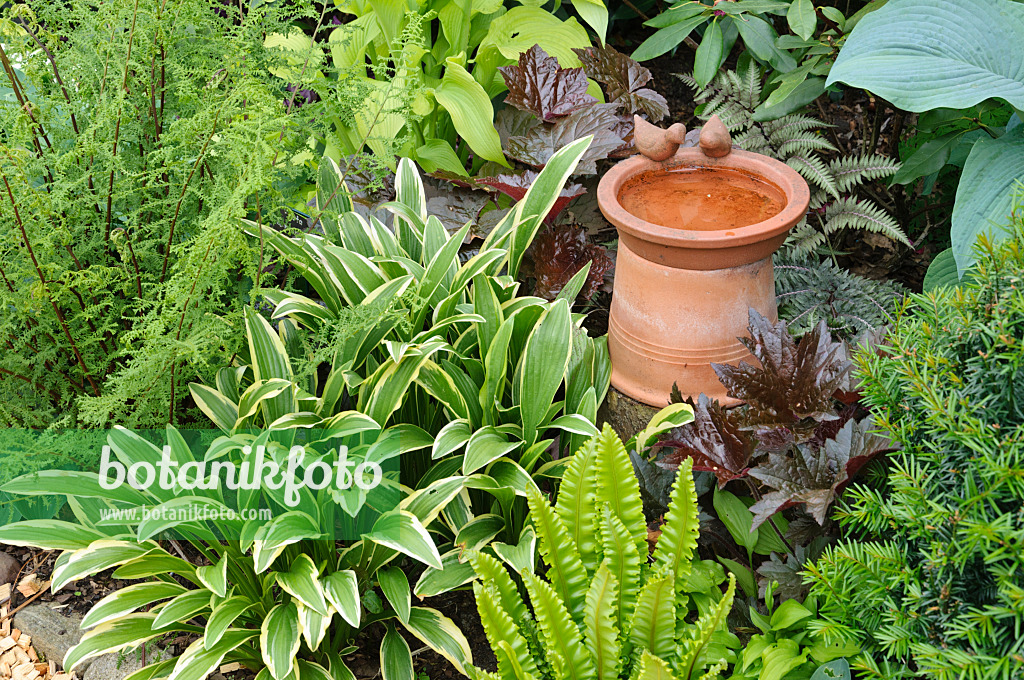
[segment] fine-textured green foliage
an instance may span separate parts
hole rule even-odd
[[[621,472],[630,468],[626,449],[608,424],[601,433],[586,443],[570,460],[554,506],[535,488],[528,495],[533,523],[547,570],[545,579],[530,573],[520,574],[531,605],[527,607],[517,585],[499,562],[486,553],[471,553],[469,559],[480,580],[473,584],[484,629],[497,657],[500,677],[518,680],[562,678],[698,680],[717,677],[727,662],[726,645],[736,639],[723,628],[734,597],[735,579],[732,575],[723,596],[716,580],[707,581],[702,562],[694,562],[698,533],[698,510],[690,464],[683,465],[671,494],[666,521],[650,562],[639,488],[635,477]],[[701,615],[693,624],[688,619],[688,595],[696,582],[704,584],[694,596]]]
[[[718,74],[708,87],[701,89],[689,75],[678,76],[694,90],[700,118],[706,120],[717,114],[733,135],[733,142],[739,148],[781,160],[801,174],[811,186],[810,216],[795,227],[788,243],[799,252],[831,250],[830,236],[844,230],[865,230],[875,232],[906,245],[910,243],[896,220],[871,200],[859,197],[855,189],[863,182],[890,176],[899,169],[899,164],[887,157],[875,154],[840,157],[825,161],[819,153],[836,150],[818,131],[827,124],[809,116],[795,113],[765,122],[758,122],[752,115],[763,99],[760,71],[752,64],[738,72],[726,71]]]
[[[832,334],[848,341],[866,332],[877,330],[886,324],[906,290],[897,282],[871,280],[852,273],[836,265],[829,258],[819,262],[814,258],[791,251],[783,251],[774,257],[777,298],[780,318],[785,319],[791,332],[801,335],[814,327],[820,320],[824,320]]]
[[[234,227],[234,219],[262,210],[264,220],[276,220],[283,186],[302,168],[289,161],[308,137],[291,134],[283,82],[269,73],[281,56],[262,47],[263,32],[287,25],[303,11],[270,3],[243,12],[232,2],[213,12],[207,0],[122,0],[100,3],[68,1],[8,5],[0,21],[0,208],[0,347],[0,422],[41,428],[63,414],[67,423],[157,425],[176,420],[188,392],[182,387],[197,374],[209,374],[239,347],[240,312],[256,274],[257,253]]]
[[[847,492],[848,505],[837,515],[848,532],[865,540],[848,540],[827,551],[808,571],[820,600],[824,634],[834,639],[858,641],[872,655],[863,665],[874,669],[867,677],[904,678],[912,677],[990,679],[1017,678],[1022,674],[1024,561],[1018,548],[1024,538],[1020,512],[1024,496],[1020,473],[1024,458],[1024,347],[1024,225],[1016,219],[1013,238],[994,246],[983,239],[977,250],[978,264],[971,279],[959,287],[911,297],[898,314],[881,351],[860,353],[858,362],[866,399],[883,431],[903,447],[884,474],[871,486],[856,486]]]

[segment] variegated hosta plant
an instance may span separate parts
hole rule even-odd
[[[587,137],[564,147],[550,160],[527,193],[488,236],[477,254],[462,263],[458,254],[471,225],[450,235],[438,218],[427,213],[425,190],[414,164],[406,158],[399,165],[396,180],[397,200],[386,206],[393,216],[390,228],[374,216],[326,210],[317,218],[323,232],[290,236],[249,222],[245,228],[270,246],[309,283],[312,297],[281,291],[262,291],[275,304],[274,319],[291,320],[317,337],[334,338],[331,371],[320,398],[301,399],[300,417],[315,421],[340,403],[366,414],[379,423],[415,426],[435,438],[430,455],[402,455],[403,482],[411,485],[453,474],[477,477],[477,487],[498,492],[494,515],[507,541],[517,541],[525,513],[514,510],[533,474],[557,474],[554,452],[572,452],[597,431],[593,424],[609,384],[610,368],[605,340],[592,338],[581,328],[582,316],[571,313],[571,302],[585,281],[586,271],[578,273],[554,302],[520,294],[516,277],[524,254],[591,140]],[[234,428],[262,415],[242,406],[236,385],[201,388],[196,398],[210,415],[222,410]],[[337,168],[325,160],[320,173],[317,204],[327,206],[345,189]],[[356,318],[361,331],[344,334]],[[476,509],[491,512],[491,504],[478,505]],[[444,459],[441,468],[431,462]]]
[[[202,457],[196,458],[179,432],[169,425],[165,450],[121,427],[111,431],[107,439],[116,460],[128,471],[135,463],[156,466],[166,455],[180,471],[171,484],[136,488],[128,483],[105,488],[98,473],[56,470],[34,473],[5,484],[4,490],[14,495],[65,495],[77,521],[33,520],[0,527],[0,543],[61,551],[52,576],[52,590],[112,568],[114,578],[136,582],[100,600],[83,619],[84,636],[62,661],[67,670],[99,654],[133,650],[154,640],[182,633],[197,636],[179,658],[154,662],[129,677],[133,680],[202,680],[224,663],[238,662],[265,680],[335,680],[354,677],[341,659],[361,629],[376,622],[387,627],[381,655],[386,677],[412,677],[412,658],[409,648],[393,628],[395,621],[461,669],[472,662],[467,640],[452,622],[433,609],[411,606],[410,585],[397,563],[403,555],[440,570],[440,555],[426,529],[462,487],[462,478],[400,496],[394,479],[380,488],[393,494],[391,509],[382,510],[358,540],[348,540],[344,521],[364,499],[340,501],[335,484],[318,490],[299,486],[297,503],[287,499],[288,487],[274,488],[276,482],[225,489],[212,478],[218,461],[249,462],[252,471],[261,444],[268,459],[279,461],[304,439],[303,466],[316,459],[334,467],[339,453],[319,446],[308,433],[276,429],[254,434],[239,432],[216,439]],[[318,431],[330,444],[347,446],[348,460],[373,460],[392,448],[386,442],[395,435],[362,413],[337,413],[329,431]],[[109,510],[148,509],[144,517],[111,516]],[[269,509],[271,518],[248,519],[250,510]],[[202,510],[209,519],[197,519],[188,510]],[[373,604],[363,596],[377,590],[384,598],[372,597]],[[187,464],[196,473],[192,476],[180,477]],[[175,543],[156,540],[176,536]]]
[[[724,596],[714,581],[706,581],[693,558],[698,536],[698,507],[690,466],[682,466],[672,491],[669,510],[653,555],[648,559],[648,537],[639,490],[625,447],[607,424],[603,432],[580,449],[567,465],[554,507],[536,488],[528,492],[532,521],[547,570],[544,578],[526,570],[520,575],[531,605],[526,604],[516,582],[497,559],[478,551],[468,557],[480,580],[473,585],[485,632],[498,660],[498,675],[469,668],[470,677],[524,680],[562,679],[591,680],[693,680],[717,677],[730,658],[731,634],[722,629],[734,598],[735,580],[731,574]],[[697,587],[709,595],[698,619],[691,623],[688,594]]]

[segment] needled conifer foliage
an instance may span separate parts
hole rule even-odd
[[[302,17],[301,8],[201,0],[114,0],[100,3],[73,1],[12,6],[0,18],[0,303],[0,423],[39,428],[62,416],[65,423],[143,426],[186,420],[187,382],[223,364],[244,342],[239,315],[263,263],[258,244],[248,244],[236,224],[240,216],[273,223],[283,221],[281,189],[306,172],[295,156],[308,140],[291,125],[294,96],[273,72],[286,55],[264,45],[265,35]]]

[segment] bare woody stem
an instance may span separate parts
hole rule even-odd
[[[70,330],[62,312],[50,293],[46,279],[33,250],[10,186],[6,174],[0,168],[0,174],[2,178],[14,212],[16,222],[21,232],[24,244],[39,278],[44,291],[52,307],[64,334],[70,345],[77,360],[96,397],[100,395],[100,391],[91,374],[74,340],[71,335]]]
[[[60,87],[64,98],[67,104],[72,104],[69,94],[59,72],[55,57],[51,51],[37,36],[31,29],[28,22],[17,17],[14,21],[20,25],[46,55],[51,67],[56,81]],[[74,111],[69,109],[70,117],[71,122],[76,135],[80,134],[79,129]]]

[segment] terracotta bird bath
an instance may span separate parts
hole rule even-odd
[[[701,130],[699,147],[679,148],[685,131],[679,123],[664,131],[637,117],[634,143],[640,154],[618,163],[600,181],[597,200],[604,215],[618,229],[619,241],[608,334],[612,368],[611,385],[628,396],[653,406],[665,406],[675,383],[684,397],[704,394],[733,406],[710,364],[757,362],[737,338],[746,334],[749,307],[770,319],[777,319],[772,256],[807,212],[810,194],[806,182],[794,169],[769,157],[732,148],[728,131],[716,115]]]

